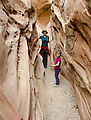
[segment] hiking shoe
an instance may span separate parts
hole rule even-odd
[[[59,85],[54,84],[53,87],[58,87]]]

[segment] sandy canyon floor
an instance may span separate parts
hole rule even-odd
[[[75,94],[74,90],[71,85],[65,78],[60,75],[59,74],[60,81],[60,85],[57,87],[52,87],[54,86],[50,84],[52,83],[50,82],[55,83],[55,81],[54,72],[50,70],[50,67],[49,67],[45,70],[45,74],[44,81],[43,81],[47,90],[48,90],[48,94],[47,95],[51,96],[51,100],[45,107],[45,112],[47,120],[80,120],[80,118],[77,105]]]

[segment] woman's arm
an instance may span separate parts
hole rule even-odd
[[[37,38],[40,39],[41,39],[41,37]]]
[[[50,43],[54,40],[52,39],[52,40],[48,42]]]
[[[53,36],[52,39],[51,41],[49,41],[49,35],[48,37],[48,43],[51,43],[53,40]]]

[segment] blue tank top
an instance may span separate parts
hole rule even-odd
[[[47,47],[48,46],[49,36],[44,37],[44,35],[40,36],[40,37],[42,41],[42,47]]]

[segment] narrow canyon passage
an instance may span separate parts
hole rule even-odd
[[[72,87],[72,86],[63,76],[59,75],[60,81],[60,85],[57,87],[52,87],[54,86],[50,84],[52,83],[56,83],[55,82],[54,72],[50,69],[50,64],[49,64],[47,69],[45,71],[44,78],[43,76],[42,80],[37,80],[37,84],[39,88],[39,90],[41,90],[45,88],[45,91],[47,92],[39,91],[39,98],[42,100],[40,100],[43,104],[43,100],[45,102],[43,108],[44,106],[44,116],[45,114],[44,120],[80,120],[80,115],[79,115],[77,103],[75,93],[73,88]],[[41,99],[40,97],[41,95]]]
[[[91,1],[89,0],[0,0],[0,120],[81,120],[91,120]],[[53,41],[49,44],[50,56],[48,59],[48,68],[44,69],[42,62],[42,58],[39,53],[41,46],[41,40],[38,39],[41,34],[43,29],[47,29],[49,38]],[[56,51],[60,51],[62,53],[61,57],[62,61],[61,62],[61,66],[60,85],[56,88],[51,85],[51,82],[55,82],[54,72],[50,68],[49,66],[54,63],[56,56]]]

